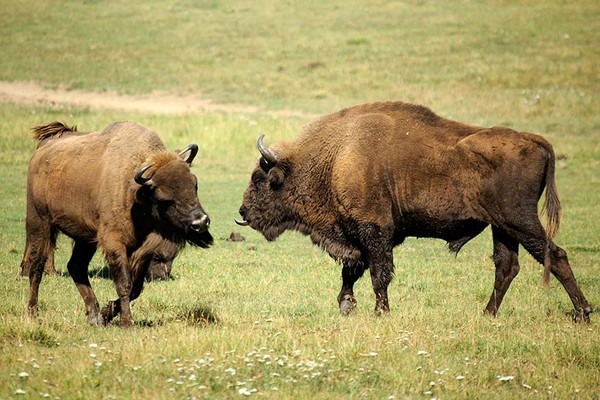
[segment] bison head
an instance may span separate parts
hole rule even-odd
[[[236,220],[237,225],[248,226],[262,233],[267,240],[274,240],[287,229],[293,228],[293,221],[288,208],[284,205],[289,202],[285,189],[285,181],[290,171],[290,166],[267,149],[263,143],[264,134],[258,138],[258,147],[261,157],[251,176],[251,180],[243,198],[243,203],[239,211],[243,220]]]
[[[193,144],[178,154],[165,152],[153,156],[149,163],[139,169],[135,175],[135,182],[141,186],[137,191],[136,198],[137,204],[141,206],[147,219],[149,213],[152,217],[152,229],[159,230],[162,235],[178,242],[188,242],[193,245],[207,248],[214,241],[208,230],[210,220],[200,204],[197,195],[197,178],[190,172],[190,165],[198,150],[197,145]]]

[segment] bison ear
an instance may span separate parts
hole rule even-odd
[[[273,189],[278,189],[283,185],[285,177],[284,173],[280,168],[276,167],[273,167],[268,173],[268,179],[270,184]]]
[[[195,144],[190,144],[190,145],[185,148],[185,149],[178,153],[178,156],[183,160],[190,166],[198,151],[198,146]]]

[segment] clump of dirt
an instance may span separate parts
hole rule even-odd
[[[240,233],[236,232],[232,232],[227,240],[227,241],[234,242],[241,242],[246,240]]]

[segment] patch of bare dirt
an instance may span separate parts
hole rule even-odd
[[[0,103],[11,103],[31,105],[56,106],[68,106],[95,109],[103,109],[123,111],[173,115],[205,111],[231,113],[262,113],[275,116],[286,116],[309,117],[311,116],[301,112],[290,110],[266,110],[259,107],[240,104],[218,104],[199,95],[178,96],[160,92],[154,92],[149,94],[132,96],[109,91],[105,92],[89,92],[78,90],[71,90],[64,88],[50,89],[37,82],[12,82],[0,81]]]

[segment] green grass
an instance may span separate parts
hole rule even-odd
[[[378,319],[372,315],[374,299],[368,274],[357,283],[358,310],[350,319],[338,315],[336,297],[341,285],[341,268],[303,236],[292,232],[269,244],[256,232],[238,227],[233,221],[257,156],[255,138],[264,133],[269,143],[294,137],[307,118],[247,114],[197,113],[180,116],[161,116],[58,107],[30,107],[0,103],[0,163],[3,173],[0,189],[0,398],[165,398],[390,398],[504,399],[509,398],[600,398],[600,333],[596,314],[590,326],[570,323],[571,302],[554,278],[548,290],[541,285],[541,267],[522,250],[520,274],[510,289],[496,319],[481,315],[493,286],[490,231],[486,231],[453,257],[440,240],[410,239],[395,251],[396,276],[390,288],[391,315]],[[556,242],[567,251],[580,285],[593,306],[600,305],[600,191],[600,129],[596,2],[547,2],[468,1],[348,2],[271,3],[202,1],[154,2],[0,2],[0,80],[31,80],[85,90],[117,90],[124,93],[147,93],[157,90],[179,93],[201,92],[216,101],[237,102],[320,114],[370,100],[402,99],[427,105],[444,116],[487,126],[502,125],[544,134],[554,145],[558,155],[557,182],[563,206],[562,226]],[[186,249],[175,261],[173,280],[148,284],[132,310],[136,326],[130,330],[87,327],[82,300],[65,269],[71,243],[61,238],[56,257],[60,275],[43,278],[38,319],[26,317],[28,282],[17,277],[24,241],[26,164],[35,146],[27,130],[37,124],[58,119],[90,131],[123,119],[136,120],[159,132],[170,149],[196,142],[201,149],[192,169],[199,179],[199,198],[211,217],[216,244],[208,250]],[[103,260],[98,254],[91,263],[92,284],[101,303],[116,298],[112,282],[102,276]],[[234,230],[246,236],[244,242],[225,241]]]

